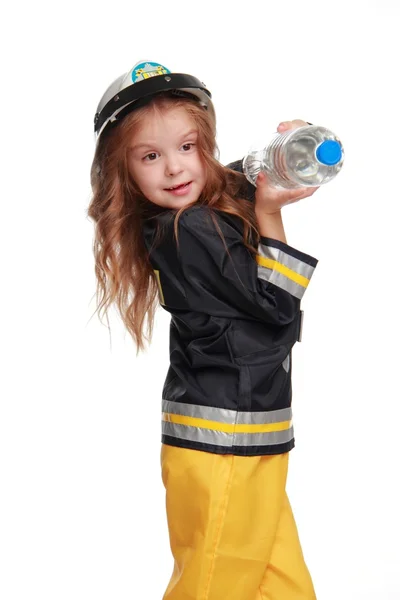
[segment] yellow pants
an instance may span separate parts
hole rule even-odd
[[[162,445],[161,458],[163,480],[166,490],[166,506],[171,549],[175,562],[172,576],[164,596],[164,600],[316,600],[314,589],[302,552],[296,526],[285,490],[289,453],[270,456],[245,456],[223,455]]]

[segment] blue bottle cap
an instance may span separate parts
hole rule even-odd
[[[326,165],[334,165],[341,161],[342,155],[341,145],[337,141],[331,140],[326,140],[319,145],[316,151],[316,156],[319,162]]]

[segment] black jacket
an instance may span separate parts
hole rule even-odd
[[[162,405],[162,443],[217,453],[244,455],[278,454],[288,451],[294,447],[291,405],[291,350],[300,335],[302,313],[300,302],[318,261],[282,242],[266,237],[261,238],[256,261],[244,244],[242,221],[236,217],[214,210],[229,250],[230,258],[205,206],[195,205],[181,215],[179,223],[179,250],[174,239],[173,227],[175,211],[164,211],[146,222],[144,228],[145,243],[158,280],[161,305],[171,314],[170,337],[170,365],[163,388]],[[153,245],[157,220],[164,227],[161,243]],[[228,166],[240,171],[240,162]]]

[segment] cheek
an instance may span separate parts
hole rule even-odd
[[[199,177],[205,177],[205,165],[204,165],[202,160],[201,160],[200,156],[196,156],[195,160],[193,163],[193,167]]]
[[[198,170],[199,176],[203,182],[204,184],[207,178],[206,173],[206,168],[204,164],[200,161],[199,163]]]
[[[162,187],[160,175],[157,168],[151,167],[135,169],[135,173],[134,180],[139,188],[143,195],[152,200],[156,197]]]
[[[143,168],[140,164],[135,164],[130,166],[129,170],[132,177],[135,182],[142,190],[143,192],[143,187],[146,187],[146,182],[149,178],[146,175]]]
[[[130,175],[135,182],[137,182],[139,178],[138,175],[138,170],[136,166],[133,162],[128,162],[128,168]]]

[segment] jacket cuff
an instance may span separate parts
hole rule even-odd
[[[311,256],[295,249],[281,241],[261,236],[256,259],[258,266],[258,277],[267,281],[284,290],[299,299],[302,298],[307,288],[318,262],[318,260]]]

